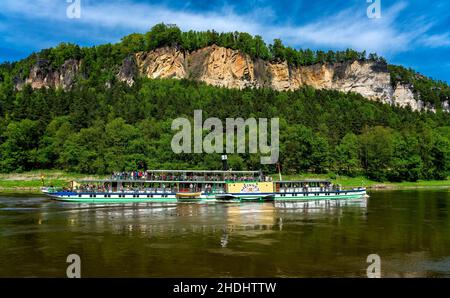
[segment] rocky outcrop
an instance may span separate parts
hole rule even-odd
[[[189,53],[184,53],[174,48],[161,48],[149,53],[136,53],[135,58],[140,75],[150,78],[181,78],[199,80],[211,85],[230,88],[243,88],[250,87],[254,88],[269,87],[279,91],[288,90],[294,90],[307,85],[319,89],[337,90],[344,92],[354,92],[360,94],[368,99],[402,107],[409,107],[413,110],[433,110],[434,108],[420,100],[416,100],[411,86],[399,84],[395,87],[391,87],[391,80],[386,64],[363,61],[358,61],[329,64],[317,64],[309,66],[291,67],[284,61],[269,62],[258,59],[253,59],[239,51],[220,47],[214,45]],[[126,79],[122,77],[121,79],[131,83],[131,78]]]
[[[446,112],[450,112],[450,102],[447,100],[443,102],[442,105],[442,110]]]
[[[25,80],[21,80],[17,78],[14,79],[15,86],[18,90],[22,89],[25,84],[29,84],[33,89],[48,88],[60,88],[67,89],[73,86],[80,67],[80,61],[71,59],[65,61],[63,65],[59,69],[55,70],[52,69],[47,60],[38,60],[34,66],[32,67],[28,76]]]
[[[292,67],[285,61],[267,61],[253,58],[237,50],[229,49],[214,45],[188,53],[174,47],[159,48],[153,51],[136,53],[124,59],[116,73],[117,80],[124,82],[131,86],[140,75],[151,79],[162,78],[187,79],[198,80],[214,86],[243,89],[248,87],[253,88],[271,88],[278,91],[295,90],[304,86],[311,86],[317,89],[326,89],[344,92],[355,92],[370,100],[374,100],[401,107],[409,107],[413,110],[418,111],[426,110],[435,111],[434,107],[421,101],[419,95],[413,93],[413,86],[400,84],[392,87],[390,75],[386,64],[367,61],[356,61],[331,64],[327,63],[296,67]],[[51,70],[46,61],[38,61],[25,81],[15,80],[16,88],[20,89],[25,84],[30,84],[32,88],[53,87],[69,88],[74,82],[80,67],[80,62],[72,59],[67,61],[57,70]],[[449,102],[442,104],[443,110],[450,111]]]
[[[414,111],[429,111],[436,112],[436,108],[431,105],[430,103],[426,103],[420,99],[416,99],[416,97],[413,92],[413,86],[406,84],[397,83],[394,89],[393,94],[394,103],[398,106],[403,108],[410,107]],[[446,111],[443,104],[442,109]]]
[[[142,52],[135,54],[135,57],[139,71],[139,73],[152,79],[159,78],[182,78],[186,77],[186,71],[184,53],[180,51],[175,48],[159,48],[154,51],[150,52]]]
[[[390,81],[390,77],[386,65],[369,62],[355,61],[351,62],[330,64],[318,64],[310,66],[299,67],[299,77],[300,85],[308,85],[318,89],[325,89],[336,90],[344,92],[353,92],[358,93],[367,98],[372,100],[376,100],[390,104],[394,104],[393,93]]]
[[[214,46],[209,48],[201,49],[189,55],[188,61],[196,69],[189,72],[190,78],[197,79],[212,85],[217,86],[231,88],[242,88],[255,86],[253,63],[251,59],[246,55],[234,50]]]
[[[125,58],[121,65],[117,74],[117,78],[119,81],[127,83],[129,86],[133,85],[138,74],[138,70],[136,65],[135,58],[132,56],[128,56],[130,57]]]

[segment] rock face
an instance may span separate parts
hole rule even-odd
[[[63,65],[57,70],[52,70],[50,66],[46,60],[38,60],[36,64],[32,68],[28,77],[23,81],[16,79],[15,84],[16,89],[20,90],[25,84],[30,84],[33,89],[46,88],[59,88],[68,89],[75,83],[76,77],[79,71],[80,65],[80,61],[70,59],[65,61]]]
[[[448,100],[446,102],[445,100],[442,104],[442,107],[443,111],[448,112],[450,112],[450,104]]]
[[[248,56],[236,51],[229,49],[214,46],[203,49],[201,49],[191,54],[188,58],[188,69],[191,70],[190,65],[194,66],[189,73],[189,78],[198,79],[212,85],[230,88],[237,88],[241,89],[247,87],[255,86],[253,64],[251,60]]]
[[[393,96],[393,91],[390,82],[390,75],[387,70],[387,66],[370,62],[356,61],[352,62],[329,64],[319,64],[308,66],[300,67],[300,79],[301,85],[309,85],[317,89],[327,89],[336,90],[344,92],[353,92],[358,93],[371,100],[377,100],[385,103],[392,104],[396,101]]]
[[[390,75],[385,64],[370,62],[358,61],[329,64],[317,64],[309,66],[291,67],[285,62],[269,62],[258,59],[253,59],[240,51],[219,47],[214,45],[189,53],[183,53],[173,48],[161,48],[149,53],[138,53],[134,55],[140,75],[150,78],[181,78],[199,80],[211,85],[230,88],[241,88],[249,87],[256,88],[269,87],[279,91],[288,90],[294,90],[306,85],[319,89],[325,89],[359,93],[368,99],[402,107],[409,107],[413,110],[434,110],[434,108],[426,105],[420,100],[416,100],[412,91],[412,86],[398,84],[394,89],[391,85]]]
[[[134,84],[136,76],[138,75],[138,70],[136,65],[135,58],[132,56],[128,56],[130,57],[125,58],[120,67],[117,75],[117,79],[120,81],[125,82],[130,86]]]
[[[420,110],[425,109],[425,105],[424,105],[423,101],[419,100],[415,101],[411,101],[411,98],[415,98],[414,97],[411,86],[401,85],[403,84],[397,84],[393,94],[396,101],[396,104],[401,107],[411,106],[411,109],[416,110]]]
[[[363,61],[358,61],[328,64],[318,64],[307,66],[293,67],[284,61],[275,61],[271,62],[253,58],[237,50],[229,49],[213,45],[193,52],[188,53],[173,47],[159,48],[150,52],[140,52],[125,58],[116,73],[116,78],[131,86],[140,75],[151,79],[162,78],[189,79],[202,81],[210,85],[231,88],[272,88],[279,91],[294,90],[307,85],[317,89],[325,89],[358,93],[368,99],[402,107],[409,107],[413,110],[426,110],[435,111],[435,108],[415,97],[412,86],[399,84],[393,87],[386,64]],[[39,61],[31,70],[29,77],[25,81],[15,80],[16,88],[20,89],[25,84],[30,84],[32,88],[53,87],[70,88],[73,84],[79,71],[81,62],[72,59],[67,61],[57,70],[50,70],[47,61]],[[442,107],[444,111],[450,111],[450,106],[447,101]]]
[[[140,74],[144,75],[151,79],[160,78],[184,78],[186,75],[186,71],[184,54],[180,51],[174,48],[159,48],[154,51],[150,52],[143,52],[135,54],[135,58],[137,62],[138,69]]]

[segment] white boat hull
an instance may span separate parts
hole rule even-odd
[[[267,201],[268,199],[276,201],[304,201],[325,200],[348,199],[355,199],[367,196],[366,189],[359,189],[355,190],[350,190],[325,192],[295,192],[273,193],[241,193],[219,194],[203,193],[195,200],[200,202],[223,201],[224,197],[228,197],[232,201],[243,201],[261,198],[261,201]],[[135,203],[144,202],[174,202],[187,201],[186,198],[177,198],[177,193],[157,193],[135,192],[123,192],[87,193],[65,192],[52,192],[49,188],[42,191],[54,199],[62,201],[73,202],[106,203],[127,203],[131,202]]]

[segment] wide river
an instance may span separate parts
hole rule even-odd
[[[42,196],[18,195],[0,195],[0,277],[65,277],[68,264],[65,260],[70,253],[80,255],[82,277],[356,277],[366,277],[368,254],[379,254],[381,261],[381,275],[385,277],[450,277],[450,193],[448,189],[426,190],[372,191],[366,201],[338,205],[273,203],[231,203],[199,204],[191,203],[169,204],[94,205],[56,202]]]

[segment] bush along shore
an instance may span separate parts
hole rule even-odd
[[[45,170],[47,171],[34,171],[19,173],[0,174],[0,193],[24,193],[39,194],[42,186],[50,186],[61,187],[68,186],[70,181],[74,180],[93,179],[105,179],[109,176],[95,175],[90,175],[75,173],[70,173],[59,171]],[[305,174],[301,175],[283,175],[281,179],[286,180],[309,179],[313,178],[328,179],[335,183],[347,188],[363,186],[373,190],[382,189],[403,189],[426,188],[450,188],[450,179],[442,180],[419,180],[415,182],[382,182],[374,181],[362,176],[353,177],[324,174]],[[272,175],[274,180],[279,180],[279,175]]]

